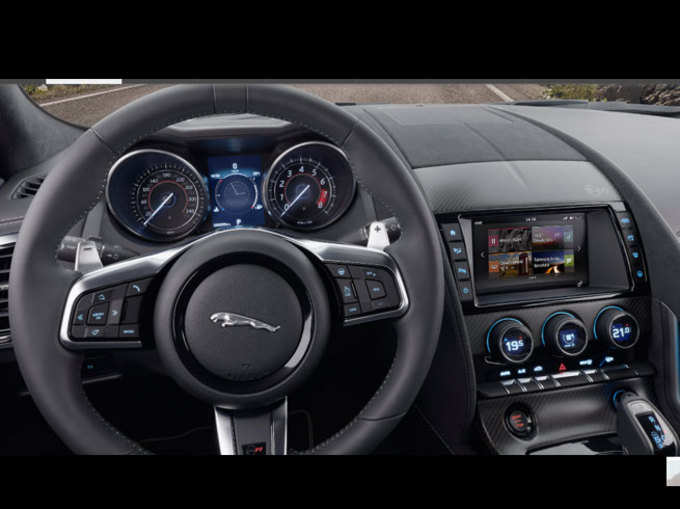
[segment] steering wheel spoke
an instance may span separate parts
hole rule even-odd
[[[145,318],[149,316],[153,305],[153,290],[156,285],[154,279],[168,262],[184,249],[174,248],[155,254],[131,259],[88,272],[78,279],[69,291],[60,329],[60,341],[66,348],[74,350],[129,349],[144,347],[148,342],[144,340],[148,335],[147,324]]]
[[[287,451],[287,421],[288,417],[287,398],[271,406],[255,410],[234,411],[218,406],[214,406],[216,428],[220,452],[223,455],[285,455]]]
[[[296,242],[315,256],[323,263],[332,279],[336,300],[340,306],[344,325],[349,326],[381,320],[397,318],[405,313],[409,305],[409,299],[401,273],[394,259],[386,252],[380,249],[349,244],[302,240]]]

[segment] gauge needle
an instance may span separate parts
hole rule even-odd
[[[174,197],[174,193],[170,193],[152,213],[146,220],[142,225],[146,227],[148,224],[167,203]]]
[[[283,217],[293,206],[308,190],[311,186],[309,183],[295,198],[290,204],[288,208],[287,208],[281,213],[280,217]]]

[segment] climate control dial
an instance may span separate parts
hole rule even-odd
[[[572,314],[567,312],[560,312],[550,315],[544,324],[542,330],[542,340],[555,354],[571,357],[580,355],[586,348],[588,344],[588,332],[586,327],[581,320]]]
[[[637,343],[640,331],[638,323],[635,317],[621,308],[612,306],[613,307],[604,308],[598,315],[595,322],[595,330],[596,338],[608,343],[608,345],[619,349],[627,349],[631,348]]]
[[[533,351],[533,338],[531,332],[523,323],[516,319],[512,318],[504,318],[495,322],[490,328],[487,333],[487,349],[493,356],[499,360],[515,364],[519,364],[528,360]]]

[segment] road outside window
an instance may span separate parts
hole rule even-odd
[[[571,84],[492,84],[430,84],[426,83],[410,84],[386,84],[315,84],[293,85],[330,101],[339,103],[444,104],[472,104],[551,99],[572,99],[594,101],[619,101],[638,104],[655,104],[680,107],[680,85],[658,84],[625,85]],[[121,85],[29,85],[22,86],[27,94],[46,111],[58,118],[77,125],[90,126],[117,109],[138,98],[170,85],[166,84],[125,84]]]

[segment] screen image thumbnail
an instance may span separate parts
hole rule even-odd
[[[562,225],[558,226],[532,226],[531,239],[533,250],[548,250],[569,248],[573,247],[573,226],[569,225]]]
[[[521,251],[523,252],[505,253],[489,254],[488,267],[488,274],[490,279],[494,279],[515,278],[521,276],[529,276],[533,274],[532,259],[532,253],[529,251]]]
[[[541,274],[556,275],[568,272],[574,272],[574,255],[573,250],[555,250],[551,251],[533,251],[533,269],[536,274]]]
[[[503,228],[493,228],[488,230],[488,253],[507,253],[531,250],[531,228],[527,226]]]

